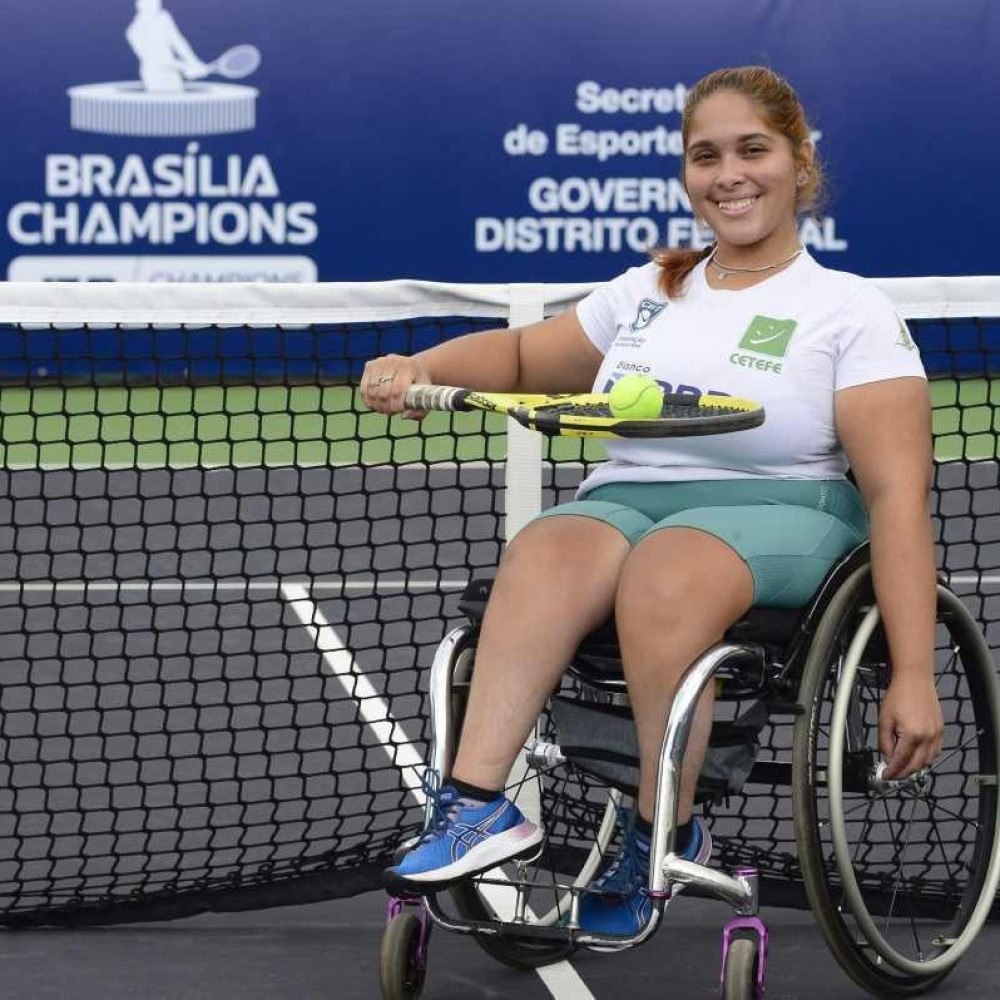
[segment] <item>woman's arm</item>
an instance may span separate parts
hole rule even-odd
[[[560,315],[522,328],[492,330],[454,338],[413,356],[389,355],[374,359],[365,366],[361,381],[363,401],[373,410],[390,413],[402,411],[405,392],[414,383],[451,385],[496,392],[589,392],[603,357],[586,335],[573,309]]]
[[[931,525],[927,505],[932,466],[931,406],[927,383],[921,378],[901,377],[840,390],[834,399],[837,431],[865,501],[870,516],[873,577],[876,596],[888,638],[892,667],[891,682],[882,704],[879,723],[881,754],[890,763],[886,777],[899,778],[930,764],[940,748],[943,721],[934,685],[936,574]]]

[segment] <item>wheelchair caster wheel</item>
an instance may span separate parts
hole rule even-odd
[[[383,933],[381,945],[379,973],[382,1000],[415,1000],[422,995],[427,967],[427,941],[429,929],[421,918],[410,912],[399,912],[390,918]]]
[[[723,964],[721,982],[723,1000],[759,1000],[763,997],[767,955],[767,930],[757,918],[736,918],[725,929],[723,947]]]

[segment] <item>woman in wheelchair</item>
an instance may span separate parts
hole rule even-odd
[[[659,757],[671,703],[683,671],[753,605],[792,608],[805,605],[830,569],[845,553],[870,536],[874,586],[891,652],[892,677],[881,705],[879,731],[887,778],[903,778],[929,765],[939,748],[943,721],[933,681],[936,580],[928,497],[932,464],[929,393],[918,352],[888,299],[865,279],[821,266],[799,243],[799,215],[817,206],[823,177],[806,118],[792,87],[765,67],[713,71],[692,88],[683,115],[683,179],[695,215],[715,232],[715,242],[704,250],[664,250],[594,291],[573,310],[532,326],[465,335],[411,357],[388,355],[368,362],[361,382],[364,402],[381,413],[402,412],[404,391],[413,383],[438,383],[505,392],[604,392],[625,373],[647,373],[672,392],[729,394],[760,400],[768,413],[764,426],[737,434],[652,441],[616,440],[607,447],[609,458],[584,481],[574,501],[547,510],[513,539],[503,555],[482,625],[460,745],[424,835],[385,876],[396,894],[425,894],[497,865],[540,842],[542,833],[502,791],[513,762],[582,638],[614,614],[638,740],[641,774],[636,803],[618,855],[579,902],[580,928],[625,936],[635,934],[651,905],[645,889]],[[712,722],[711,684],[699,703],[683,766],[675,852],[703,863],[713,850],[709,829],[692,811],[696,782]]]

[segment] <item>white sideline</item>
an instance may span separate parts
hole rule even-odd
[[[595,996],[576,970],[569,961],[564,960],[549,966],[542,967],[536,970],[543,983],[555,1000],[595,1000]]]
[[[353,656],[347,649],[340,635],[309,597],[309,591],[300,584],[286,582],[281,585],[282,595],[307,631],[313,636],[316,646],[331,674],[340,681],[346,693],[356,704],[359,715],[391,757],[394,764],[399,769],[404,783],[422,806],[425,799],[418,774],[422,773],[425,765],[423,758],[403,731],[401,726],[391,718],[386,700],[377,692],[365,673],[359,669]]]
[[[68,580],[0,581],[0,593],[145,592],[196,591],[213,592],[250,592],[294,588],[303,595],[318,593],[328,600],[345,593],[374,594],[387,592],[446,591],[460,591],[468,584],[468,578],[413,580],[404,578],[352,581],[343,578],[299,579],[273,578],[255,579],[194,580]],[[1000,585],[1000,574],[957,572],[943,575],[951,586]]]
[[[347,649],[340,635],[309,597],[309,590],[301,584],[286,582],[281,584],[281,592],[303,626],[313,635],[315,643],[332,675],[340,680],[346,692],[357,704],[359,714],[383,747],[395,747],[394,763],[399,770],[404,783],[422,806],[426,798],[417,774],[424,769],[424,761],[410,740],[394,740],[394,730],[403,731],[391,718],[387,702],[378,694]],[[594,996],[577,972],[567,961],[535,970],[554,1000],[595,1000]]]
[[[314,592],[367,593],[455,590],[462,590],[468,582],[468,578],[416,580],[394,578],[383,580],[349,581],[342,578],[329,578],[310,580],[276,578],[254,579],[195,580],[72,580],[0,581],[0,593],[35,592],[45,593],[122,591],[127,592],[182,591],[235,592],[272,591],[279,588],[298,587],[306,594]]]

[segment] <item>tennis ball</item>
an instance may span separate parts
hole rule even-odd
[[[656,381],[648,376],[639,374],[629,374],[620,379],[612,386],[609,396],[609,404],[612,415],[616,417],[643,419],[652,419],[660,416],[664,397],[664,390]]]

